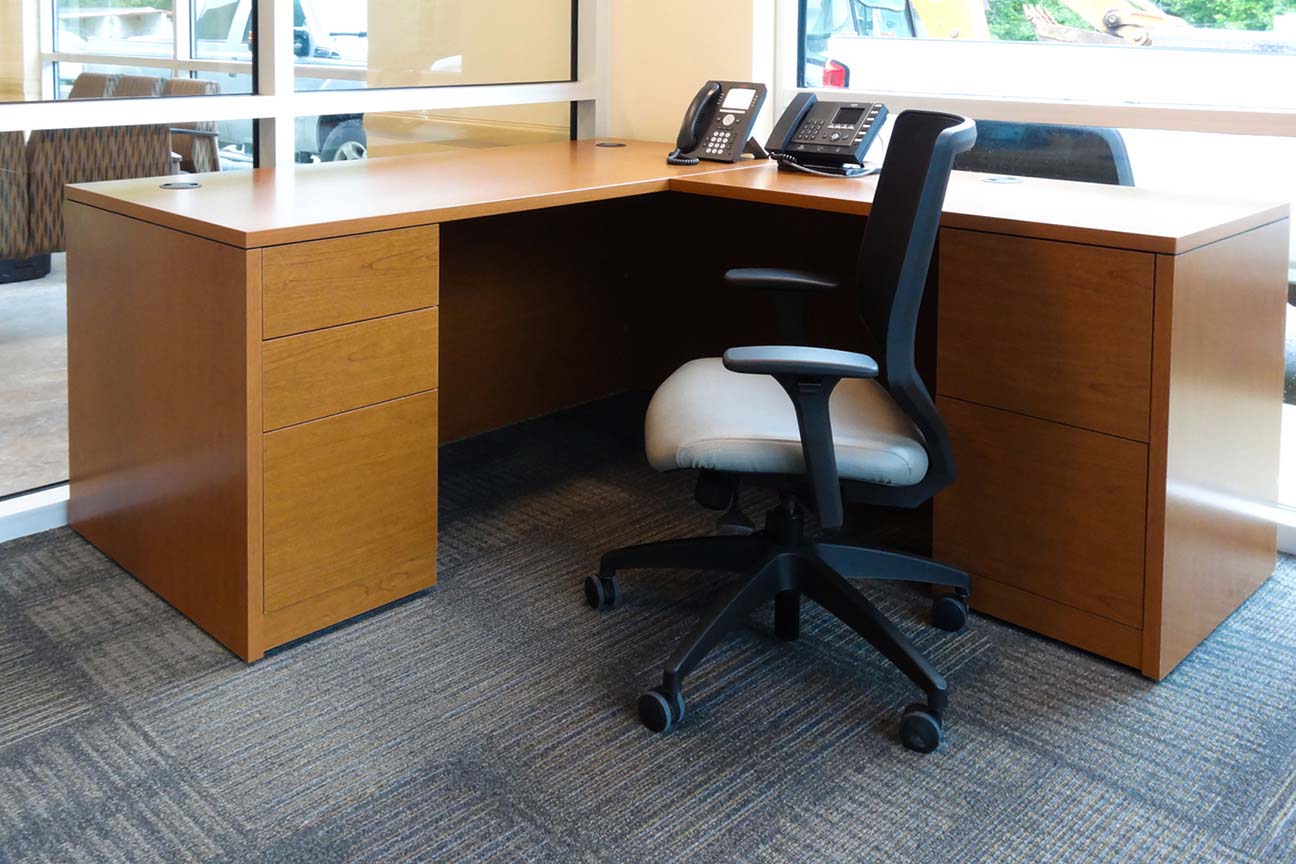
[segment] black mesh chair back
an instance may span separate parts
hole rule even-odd
[[[914,351],[918,316],[936,239],[949,176],[956,156],[972,147],[978,137],[975,122],[960,116],[928,111],[904,111],[896,118],[863,236],[855,275],[865,322],[882,351],[880,380],[901,408],[911,417],[926,439],[930,466],[926,480],[914,486],[886,488],[885,497],[924,501],[953,479],[953,458],[946,430],[916,369]],[[876,498],[877,493],[857,497]]]
[[[977,121],[977,139],[975,147],[957,157],[955,170],[1130,186],[1134,184],[1125,142],[1118,131],[1109,128],[991,121]]]

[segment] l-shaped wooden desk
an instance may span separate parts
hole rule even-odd
[[[662,143],[588,141],[195,177],[201,188],[165,191],[156,178],[68,187],[67,202],[71,520],[75,529],[237,654],[252,661],[270,649],[435,583],[438,444],[633,387],[650,387],[684,359],[774,334],[761,298],[731,295],[718,279],[725,266],[767,264],[848,270],[876,183],[784,175],[768,163],[669,167]],[[961,477],[934,505],[933,554],[974,574],[973,606],[1162,678],[1267,578],[1275,562],[1275,530],[1253,507],[1276,498],[1288,240],[1288,206],[1042,180],[990,184],[984,175],[955,173],[949,189],[920,348],[954,442]],[[869,350],[849,296],[829,298],[810,325],[817,342]]]

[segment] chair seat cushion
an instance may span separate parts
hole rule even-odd
[[[648,409],[646,423],[646,448],[649,461],[656,470],[695,469],[767,474],[801,474],[805,469],[795,411],[790,398],[772,376],[730,372],[719,358],[703,358],[684,364],[657,389]],[[928,457],[920,432],[881,385],[871,379],[844,379],[836,386],[829,403],[839,477],[843,479],[898,486],[920,483],[928,470]]]

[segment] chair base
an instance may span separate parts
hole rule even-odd
[[[640,717],[653,731],[667,731],[683,717],[682,685],[687,676],[728,632],[744,624],[753,610],[772,600],[775,605],[775,633],[781,639],[796,640],[800,632],[800,597],[808,597],[846,624],[878,650],[926,695],[926,704],[909,705],[901,719],[901,740],[909,748],[928,753],[940,744],[942,719],[948,703],[948,683],[924,656],[847,578],[866,578],[913,582],[949,587],[953,592],[938,595],[933,602],[933,623],[945,630],[961,630],[966,621],[969,580],[965,573],[918,556],[847,544],[819,542],[805,536],[802,512],[791,496],[768,513],[764,530],[747,536],[713,536],[663,541],[627,547],[603,555],[598,576],[586,581],[586,597],[594,608],[612,607],[619,593],[615,573],[622,569],[655,568],[716,570],[743,573],[736,586],[718,600],[694,631],[679,644],[665,666],[661,685],[640,698]]]
[[[51,256],[48,252],[24,258],[14,258],[0,259],[0,284],[5,284],[38,279],[48,276],[51,271]]]

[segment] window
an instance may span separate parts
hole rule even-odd
[[[800,0],[798,85],[884,92],[900,92],[1077,104],[1192,106],[1290,110],[1296,102],[1288,82],[1296,78],[1296,1],[1288,0],[1045,0]]]
[[[0,0],[20,7],[13,15],[21,26],[36,28],[38,37],[23,44],[21,51],[0,54],[0,63],[25,72],[20,101],[18,87],[0,96],[5,102],[79,98],[251,94],[254,55],[251,37],[254,0],[45,0],[53,14],[41,17],[30,0]],[[33,52],[29,43],[50,45],[53,50]]]

